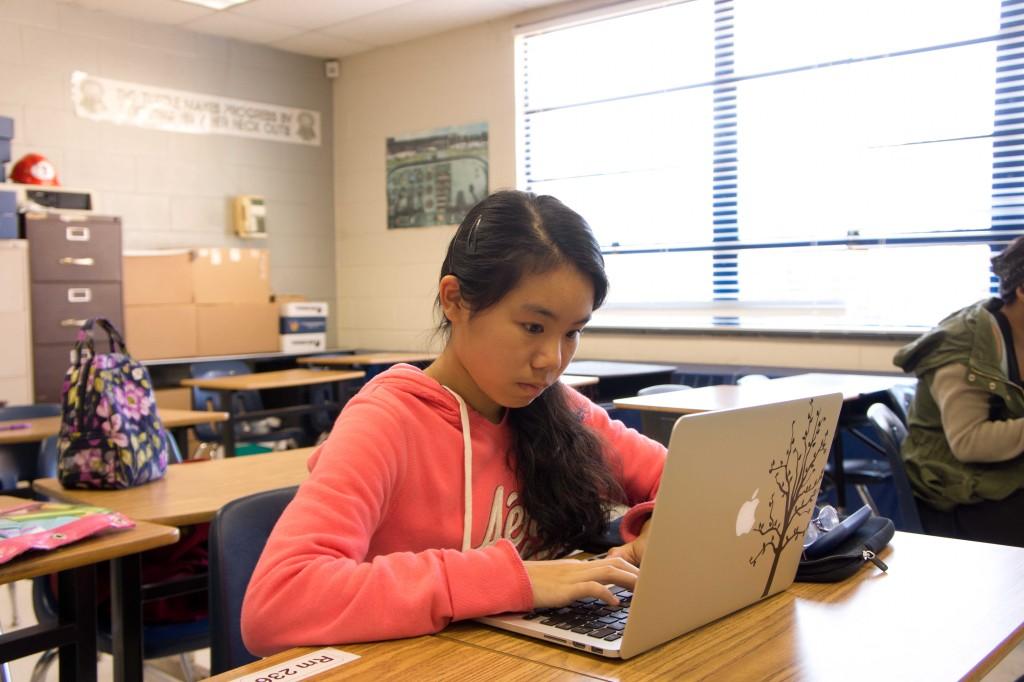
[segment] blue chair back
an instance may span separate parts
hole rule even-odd
[[[19,480],[30,480],[56,475],[56,439],[53,439],[53,452],[52,467],[48,462],[46,455],[46,441],[6,445],[0,446],[0,489],[6,492],[14,490]],[[43,403],[39,404],[18,405],[0,408],[0,421],[11,421],[55,416],[59,416],[62,410],[61,405],[56,403]]]
[[[892,480],[895,490],[902,523],[896,525],[898,529],[919,533],[923,532],[916,501],[905,468],[900,450],[903,441],[907,435],[907,428],[897,415],[884,403],[875,403],[868,407],[867,416],[874,428],[883,452],[887,457]]]
[[[210,617],[211,674],[218,674],[258,659],[246,649],[242,640],[240,619],[243,599],[253,572],[271,531],[285,508],[295,496],[297,486],[252,495],[232,501],[220,509],[211,524],[209,541]]]
[[[191,378],[210,378],[251,373],[251,369],[245,362],[237,360],[226,360],[191,364],[189,369]],[[192,387],[192,403],[195,410],[227,411],[227,407],[222,404],[221,394],[216,391]],[[262,410],[262,404],[258,393],[254,391],[236,393],[237,404],[235,406],[235,412]],[[200,441],[211,442],[221,442],[220,434],[213,424],[199,424],[194,427],[195,435]]]
[[[670,439],[672,430],[679,416],[678,415],[642,410],[641,415],[641,431],[648,437],[658,441],[667,447]],[[689,385],[682,384],[658,384],[639,389],[638,395],[643,396],[691,389]]]

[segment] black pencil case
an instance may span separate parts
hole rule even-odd
[[[876,556],[892,539],[895,529],[892,521],[886,517],[872,516],[861,524],[852,534],[825,556],[813,559],[801,558],[795,580],[801,582],[837,582],[852,576],[866,563],[872,563],[882,571],[886,571],[888,567]]]

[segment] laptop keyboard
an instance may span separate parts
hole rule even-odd
[[[612,586],[610,591],[620,599],[620,606],[611,606],[598,599],[590,597],[575,601],[564,607],[535,610],[523,616],[527,620],[539,620],[540,624],[609,641],[615,641],[621,638],[629,612],[632,592],[623,587]]]

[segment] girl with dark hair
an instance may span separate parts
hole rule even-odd
[[[607,584],[633,587],[644,550],[648,523],[665,459],[665,447],[610,419],[604,410],[558,380],[576,351],[582,329],[605,298],[608,286],[598,245],[584,219],[552,197],[509,191],[494,193],[472,208],[452,238],[441,270],[436,305],[446,346],[427,370],[399,364],[374,378],[347,404],[327,440],[310,459],[310,475],[278,522],[251,580],[241,616],[246,647],[262,656],[292,646],[379,640],[433,633],[455,620],[562,605],[586,596],[617,604]],[[558,560],[558,556],[602,535],[612,506],[631,505],[620,526],[626,543],[596,561]]]
[[[1024,358],[1024,237],[1018,237],[992,259],[993,271],[1000,279],[1000,296],[984,300],[949,315],[933,329],[898,352],[893,363],[918,376],[918,387],[908,417],[909,433],[901,449],[926,533],[1024,547],[1024,388],[1020,368]]]

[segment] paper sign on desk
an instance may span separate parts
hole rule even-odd
[[[360,656],[333,648],[324,648],[305,655],[290,659],[239,678],[235,678],[235,682],[274,682],[278,680],[284,680],[295,681],[305,679],[360,658]]]

